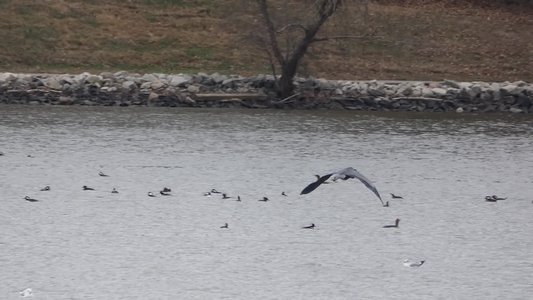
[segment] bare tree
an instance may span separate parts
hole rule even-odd
[[[272,71],[277,80],[277,88],[278,96],[284,98],[292,95],[294,91],[294,86],[293,82],[300,64],[311,45],[316,42],[338,39],[355,38],[355,36],[346,35],[338,36],[319,36],[321,30],[329,19],[348,4],[348,2],[362,4],[366,7],[368,0],[292,0],[279,1],[255,0],[262,24],[262,29],[259,39],[270,60]],[[279,74],[277,74],[277,68],[281,69]]]

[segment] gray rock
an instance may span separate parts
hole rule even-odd
[[[438,97],[443,97],[447,94],[447,90],[443,88],[432,88],[431,91],[433,94],[433,96]]]
[[[169,84],[172,86],[176,87],[181,86],[187,83],[188,83],[191,78],[189,77],[182,76],[178,75],[171,75],[173,76],[169,76]]]
[[[58,79],[54,77],[50,77],[44,82],[47,87],[51,89],[60,90],[62,89],[62,85]]]
[[[508,110],[512,113],[522,113],[525,112],[521,109],[516,107],[512,107]]]
[[[147,82],[142,83],[140,87],[141,89],[146,90],[150,88],[151,88],[152,82],[147,81]]]
[[[133,81],[126,81],[122,83],[122,88],[128,90],[129,90],[133,89],[137,87],[136,83]]]
[[[159,100],[159,95],[153,92],[150,93],[148,98],[149,102],[157,102],[155,101]]]
[[[139,79],[142,81],[152,82],[159,81],[159,78],[156,76],[152,74],[145,74]]]
[[[17,80],[17,76],[11,73],[0,73],[0,83],[4,82],[8,82],[15,81]]]
[[[89,74],[85,79],[85,81],[91,84],[99,84],[104,79],[101,76]]]
[[[442,84],[456,89],[460,89],[461,87],[461,86],[458,82],[451,80],[449,80],[445,79]]]
[[[200,92],[200,87],[196,85],[190,85],[187,87],[187,91],[191,93],[196,93]]]

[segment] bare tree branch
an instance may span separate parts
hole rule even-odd
[[[345,39],[362,39],[370,37],[370,35],[362,35],[358,36],[333,36],[327,37],[315,38],[311,41],[314,42],[319,42],[332,40]]]
[[[286,30],[289,29],[293,28],[297,28],[302,29],[305,33],[307,30],[307,29],[304,25],[300,24],[288,24],[284,26],[276,31],[277,34],[281,33]]]
[[[285,60],[280,50],[278,42],[276,37],[275,28],[271,18],[268,10],[268,6],[265,0],[257,0],[259,6],[260,12],[263,16],[263,20],[265,23],[266,28],[274,55],[278,61],[282,64]]]

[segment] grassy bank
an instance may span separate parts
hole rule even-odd
[[[243,39],[238,27],[226,17],[228,8],[238,4],[240,0],[217,1],[213,0],[153,0],[105,1],[101,0],[69,1],[0,0],[0,71],[33,72],[66,72],[126,70],[140,72],[209,72],[236,73],[245,75],[270,72],[263,54],[258,52]],[[476,6],[450,1],[404,1],[399,4],[384,2],[372,3],[362,32],[370,32],[374,37],[340,43],[318,44],[312,49],[302,68],[302,74],[333,79],[362,79],[440,80],[444,78],[467,81],[478,80],[490,81],[519,80],[533,81],[533,9],[513,6]]]

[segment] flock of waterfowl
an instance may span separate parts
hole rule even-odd
[[[329,184],[328,179],[335,183],[338,180],[358,179],[360,181],[371,191],[376,195],[383,207],[389,207],[389,201],[384,202],[376,187],[362,174],[352,167],[348,167],[321,176],[319,175],[315,175],[317,179],[309,184],[301,191],[300,195],[304,195],[310,193],[323,184]],[[207,197],[218,195],[222,197],[222,199],[235,199],[235,201],[242,201],[241,196],[232,197],[225,193],[213,189],[202,194]],[[413,261],[406,259],[403,263],[404,266],[409,267],[421,267],[425,262],[425,260],[417,261]],[[493,195],[491,196],[486,196],[485,199],[488,202],[495,202],[507,199]],[[171,196],[171,188],[165,187],[159,191],[159,195],[164,196]],[[20,297],[30,297],[33,295],[32,290],[29,288],[20,292]],[[393,224],[383,226],[383,228],[399,228],[400,219],[398,217]],[[309,225],[301,227],[301,229],[312,230],[318,227],[313,222]],[[29,196],[25,196],[23,199],[29,202],[38,202],[40,201]],[[95,189],[85,185],[81,187],[85,191],[91,191]],[[391,193],[391,199],[403,199],[403,197]],[[267,197],[262,197],[256,201],[267,202],[271,200]],[[47,185],[39,190],[41,191],[50,191],[51,187]],[[228,229],[230,228],[228,223],[223,223],[225,224],[219,227],[222,229]],[[102,177],[108,177],[110,176],[100,171],[98,175]],[[147,192],[148,197],[156,197],[156,195],[152,192]],[[119,193],[117,189],[113,187],[111,193]],[[288,196],[284,191],[280,195],[285,197]],[[0,156],[6,155],[0,151]]]

